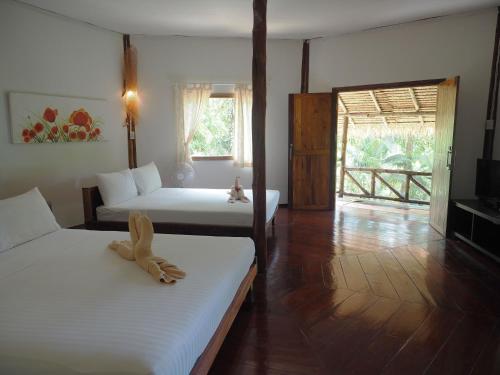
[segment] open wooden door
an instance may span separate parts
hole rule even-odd
[[[459,77],[455,77],[446,80],[438,85],[435,137],[434,161],[432,175],[432,186],[430,204],[430,225],[445,237],[446,235],[448,208],[452,176],[454,153],[453,144],[455,123],[456,107],[458,92]]]
[[[289,202],[290,208],[301,209],[334,209],[335,165],[334,158],[336,151],[336,126],[334,125],[332,113],[336,113],[336,109],[332,107],[332,93],[306,93],[304,94],[290,94],[289,99]]]

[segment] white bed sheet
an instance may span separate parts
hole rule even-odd
[[[124,260],[105,246],[113,239],[126,239],[128,234],[123,232],[101,232],[62,229],[0,254],[0,374],[59,374],[78,373],[109,374],[188,374],[211,338],[248,270],[254,257],[254,244],[249,238],[235,238],[173,235],[155,235],[154,251],[186,271],[187,277],[174,285],[162,285],[132,262]]]
[[[147,195],[139,196],[125,202],[111,206],[102,206],[97,208],[97,216],[99,221],[127,221],[129,212],[134,210],[146,213],[153,222],[164,222],[190,224],[217,225],[251,227],[253,222],[252,190],[245,192],[250,201],[249,203],[236,202],[228,204],[228,195],[226,189],[202,189],[180,188],[161,188]],[[279,203],[279,191],[273,190],[266,190],[266,222],[270,221]]]

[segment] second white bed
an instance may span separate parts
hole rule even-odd
[[[154,223],[173,223],[228,226],[251,227],[253,222],[252,190],[245,192],[251,202],[247,203],[237,202],[229,204],[227,190],[222,189],[161,188],[147,195],[139,196],[125,202],[111,206],[101,206],[96,209],[98,221],[126,222],[130,211],[140,211],[146,213]],[[266,190],[266,223],[271,220],[279,204],[279,191],[273,190]]]

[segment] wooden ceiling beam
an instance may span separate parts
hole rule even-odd
[[[402,112],[386,111],[381,112],[354,112],[340,113],[344,115],[351,117],[396,117],[415,117],[429,115],[435,115],[437,111],[410,111]]]
[[[388,126],[386,116],[382,115],[382,110],[378,102],[374,92],[373,90],[369,90],[369,94],[375,106],[378,113],[382,118],[383,122],[385,126]]]
[[[340,107],[342,111],[343,112],[339,112],[339,114],[346,115],[348,114],[348,112],[347,108],[344,103],[342,99],[339,94],[338,99],[338,104]],[[348,120],[351,125],[355,125],[353,118],[349,116],[347,116]]]
[[[348,112],[348,111],[341,97],[339,95],[338,97],[338,103],[342,111],[342,112],[339,113],[343,113],[341,114],[346,113]]]
[[[411,86],[408,90],[409,94],[414,106],[416,111],[419,111],[420,109],[420,105],[416,96],[414,90]],[[423,115],[419,116],[420,125],[422,126],[426,125],[424,123]]]
[[[377,100],[373,90],[369,90],[369,94],[376,108],[377,112],[381,113],[382,111],[382,110]]]
[[[418,111],[420,110],[420,105],[417,99],[413,88],[408,88],[409,93],[412,101],[415,107],[415,110]]]

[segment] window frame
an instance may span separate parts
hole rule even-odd
[[[230,160],[234,160],[234,159],[232,155],[222,155],[220,156],[193,156],[191,157],[193,161],[219,161]]]
[[[194,161],[227,161],[234,160],[233,156],[231,155],[206,156],[198,155],[194,155],[190,157]],[[216,93],[212,93],[209,98],[230,98],[234,99],[235,97],[234,93],[229,92],[223,93],[225,92],[220,92]]]

